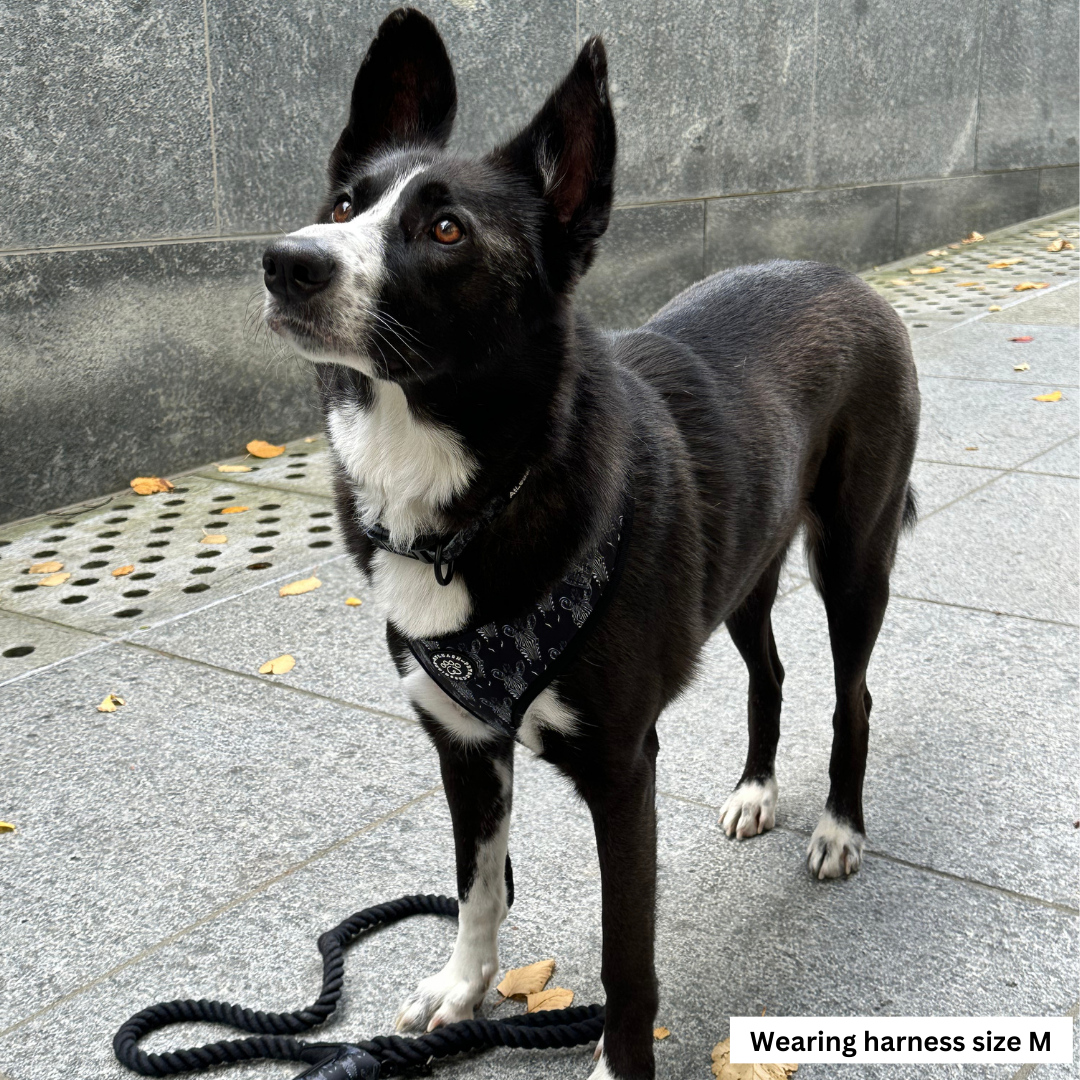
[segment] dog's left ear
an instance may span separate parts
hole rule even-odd
[[[332,185],[342,184],[355,164],[377,151],[391,146],[429,143],[444,147],[449,139],[457,104],[455,77],[445,46],[432,21],[415,8],[398,8],[383,21],[358,71],[352,94],[349,120],[330,156],[329,171]]]
[[[592,263],[597,242],[607,228],[613,195],[616,142],[615,121],[608,94],[606,52],[601,38],[592,36],[583,46],[571,71],[520,135],[494,151],[493,158],[507,164],[534,184],[550,207],[550,227],[566,257],[563,274],[556,273],[556,287],[570,287]]]

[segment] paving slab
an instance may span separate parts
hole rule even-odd
[[[44,515],[0,528],[0,610],[36,616],[64,625],[114,637],[200,607],[224,596],[237,595],[258,584],[342,554],[334,529],[332,509],[325,499],[188,476],[172,492],[142,497],[129,493],[105,499],[97,509],[82,513]],[[42,586],[43,574],[29,574],[30,566],[46,562],[60,563],[70,578],[55,586]],[[116,578],[112,571],[132,565],[133,571]],[[226,536],[225,542],[205,543],[207,536]]]
[[[324,435],[306,437],[285,443],[284,453],[276,458],[260,459],[247,454],[209,464],[195,471],[196,475],[219,482],[225,480],[236,484],[275,488],[283,491],[328,497],[332,496],[332,462],[330,450]],[[231,470],[239,466],[250,472],[222,472],[219,465]]]
[[[1064,442],[1057,447],[1041,455],[1025,464],[1023,471],[1027,472],[1048,473],[1076,478],[1080,470],[1080,445],[1075,437]]]
[[[920,384],[922,403],[917,454],[922,459],[962,465],[974,464],[1005,469],[1021,466],[1039,454],[1052,448],[1077,433],[1079,392],[1066,390],[1058,402],[1037,402],[1034,397],[1060,389],[1051,382],[1035,385],[1010,385],[980,381],[940,379],[923,379]]]
[[[7,613],[0,611],[0,685],[13,678],[68,657],[102,647],[104,643],[100,636],[55,625],[46,621]]]
[[[874,851],[986,883],[1076,907],[1078,896],[1076,874],[1080,833],[1072,827],[1079,795],[1074,764],[1080,749],[1076,717],[1077,631],[1071,629],[903,600],[892,597],[867,679],[874,702],[864,796],[869,846]],[[779,655],[786,671],[777,772],[780,791],[777,825],[810,834],[828,794],[828,763],[832,738],[833,676],[824,606],[809,587],[776,603],[773,620]],[[729,639],[719,632],[707,648],[699,681],[660,718],[660,789],[719,808],[738,780],[746,754],[746,669]],[[771,843],[770,835],[732,845]]]
[[[674,1034],[656,1049],[661,1076],[708,1079],[711,1046],[727,1035],[729,1014],[867,1014],[924,1014],[928,999],[943,1013],[1042,1014],[1067,1009],[1076,955],[1075,917],[876,859],[851,881],[822,883],[808,878],[801,865],[802,837],[778,832],[770,845],[731,845],[719,836],[709,810],[661,797],[658,949],[662,1021]],[[296,1008],[312,998],[319,981],[316,935],[360,906],[411,891],[449,889],[453,879],[451,828],[443,799],[436,795],[241,903],[0,1039],[0,1065],[16,1080],[59,1080],[76,1074],[115,1080],[127,1075],[110,1059],[110,1035],[129,1014],[153,1001],[178,995],[213,996],[271,1009]],[[503,969],[551,956],[557,960],[556,983],[574,989],[581,1004],[601,999],[599,877],[588,814],[546,766],[521,754],[517,763],[516,801],[511,841],[518,897],[500,941]],[[419,918],[359,942],[347,956],[344,1006],[319,1037],[360,1038],[389,1030],[398,1004],[417,979],[438,970],[450,951],[454,929],[447,920]],[[585,1078],[593,1065],[588,1050],[555,1052],[500,1052],[439,1064],[436,1074],[450,1078]],[[220,1028],[184,1027],[145,1040],[152,1051],[228,1034]],[[850,1070],[853,1077],[941,1078],[955,1073],[921,1066]],[[268,1062],[228,1070],[238,1080],[295,1076],[298,1067]],[[963,1075],[1005,1080],[1009,1071],[968,1067]],[[810,1077],[832,1076],[828,1066],[803,1066]],[[517,1006],[494,1007],[492,994],[484,1010],[495,1017]]]
[[[1076,625],[1078,612],[1076,557],[1078,539],[1076,483],[1071,478],[1012,472],[922,522],[900,552],[892,580],[893,591],[901,595]]]
[[[1021,317],[1027,326],[1076,326],[1078,321],[1078,305],[1080,305],[1080,284],[1074,282],[1068,286],[1045,293],[1040,293],[1025,302],[1019,310],[1010,309],[986,315],[984,321],[990,324],[1007,323]]]
[[[437,763],[419,726],[270,686],[270,676],[244,680],[205,667],[163,658],[129,646],[111,646],[5,687],[3,744],[6,764],[0,818],[17,826],[0,847],[0,874],[10,918],[0,941],[6,977],[0,989],[0,1029],[195,919],[199,919],[329,844],[367,825],[438,783]],[[95,710],[108,692],[116,692],[128,703],[109,715]]]
[[[997,477],[1004,475],[1004,471],[970,466],[952,465],[915,460],[910,477],[916,494],[920,518],[936,512],[957,499],[966,495]]]

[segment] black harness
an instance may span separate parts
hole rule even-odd
[[[628,499],[621,513],[612,521],[599,544],[527,610],[507,619],[476,625],[434,638],[407,639],[413,655],[436,684],[461,707],[488,725],[516,737],[527,708],[575,656],[615,592],[625,559],[632,522],[632,499]],[[408,550],[389,546],[385,529],[377,525],[364,529],[371,541],[385,550],[432,563],[438,584],[447,585],[453,576],[453,561],[480,529],[503,510],[524,483],[525,476],[508,495],[492,500],[479,519],[448,539],[421,536]]]

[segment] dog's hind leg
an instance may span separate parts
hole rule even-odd
[[[513,763],[513,740],[477,723],[482,739],[464,743],[459,729],[446,727],[429,708],[417,706],[423,723],[438,748],[443,782],[452,818],[456,858],[459,907],[458,933],[452,956],[440,972],[420,982],[415,991],[402,1003],[397,1019],[397,1030],[430,1030],[440,1025],[472,1018],[476,1006],[480,1004],[498,975],[498,932],[514,896],[507,849],[512,797]],[[430,694],[426,706],[434,705]]]
[[[778,796],[778,789],[774,772],[774,759],[780,731],[780,718],[784,672],[777,653],[771,622],[771,612],[785,553],[783,551],[770,565],[742,605],[726,622],[729,633],[745,662],[749,671],[748,712],[749,743],[745,767],[737,786],[720,810],[720,821],[727,835],[743,839],[755,836],[774,827]]]
[[[812,835],[807,854],[809,870],[820,879],[839,877],[855,872],[861,863],[865,834],[862,799],[872,700],[864,678],[889,599],[889,578],[899,533],[913,506],[907,487],[906,468],[900,476],[849,478],[836,481],[831,491],[828,480],[815,494],[816,527],[808,534],[808,554],[813,580],[825,603],[833,658],[836,704],[833,719],[833,741],[829,768],[830,788],[824,811]],[[871,483],[881,482],[885,493],[870,491]],[[861,494],[844,490],[862,484]]]

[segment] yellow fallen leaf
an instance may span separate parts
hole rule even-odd
[[[1051,239],[1056,238],[1060,235],[1058,231],[1050,230],[1052,231],[1039,231],[1036,235],[1041,238],[1049,238]]]
[[[288,654],[284,654],[265,663],[258,668],[260,674],[283,674],[292,670],[295,665],[295,658]]]
[[[349,596],[345,601],[345,605],[352,607],[357,607],[362,605],[362,600],[354,596]]]
[[[978,446],[966,446],[964,451],[976,451],[979,449]]]
[[[893,285],[899,286],[903,286],[909,283],[904,279],[897,279],[889,279],[889,283]]]
[[[988,264],[988,268],[995,269],[1007,268],[1007,267],[1021,263],[1025,260],[1021,257],[1012,257],[1014,258],[1001,259]]]
[[[1058,252],[1064,250],[1073,250],[1075,246],[1065,239],[1056,239],[1044,249],[1049,252]]]
[[[1056,390],[1044,395],[1035,396],[1033,400],[1041,402],[1056,402],[1062,399],[1062,395],[1061,391]]]
[[[244,473],[252,470],[251,467],[243,465],[218,465],[216,470],[222,473]]]
[[[930,257],[939,257],[947,254],[947,251],[942,249],[935,249],[927,252],[925,254]]]
[[[916,275],[923,275],[940,273],[945,271],[947,267],[941,266],[936,266],[932,267],[916,267],[908,269],[910,273]]]
[[[97,711],[104,713],[111,713],[116,711],[117,707],[126,705],[126,701],[114,693],[109,693],[97,707]]]
[[[655,1040],[663,1040],[669,1037],[671,1033],[669,1029],[663,1026],[655,1027],[653,1033]]]
[[[223,508],[221,512],[223,514],[233,514],[245,512],[249,510],[249,507],[241,505],[236,505],[232,506],[228,506]]]
[[[1003,309],[998,305],[990,305],[987,310],[990,312],[995,312],[1000,311]]]
[[[117,577],[122,577],[131,574],[135,569],[134,564],[129,564],[122,566],[115,569],[111,572],[112,576]]]
[[[207,534],[199,541],[201,544],[214,545],[219,545],[228,543],[228,537],[224,534]]]
[[[16,829],[14,825],[8,822],[0,821],[0,834],[7,833],[12,833],[16,831]]]
[[[286,448],[284,445],[279,446],[271,444],[262,440],[254,440],[246,444],[247,451],[254,456],[260,458],[273,458],[282,455]]]
[[[555,959],[549,959],[518,968],[509,970],[496,988],[498,993],[507,998],[526,999],[529,994],[539,993],[551,978],[555,969]]]
[[[528,994],[526,998],[527,1004],[526,1012],[535,1012],[567,1008],[573,1003],[574,992],[564,988],[555,987],[550,989]]]
[[[770,1063],[734,1064],[730,1063],[730,1039],[725,1039],[714,1047],[712,1053],[712,1071],[717,1080],[787,1080],[798,1068],[798,1064],[776,1064]]]
[[[965,281],[956,283],[957,287],[981,287],[979,283],[974,281]]]
[[[1019,365],[1014,365],[1013,370],[1019,372],[1030,370],[1030,365],[1027,363],[1023,363]]]
[[[130,485],[136,494],[144,496],[156,493],[166,493],[174,490],[174,486],[169,480],[158,477],[137,477],[130,481]]]
[[[64,564],[56,561],[48,561],[32,564],[29,569],[29,573],[34,574],[51,574],[61,570]]]
[[[962,240],[962,243],[969,244],[982,241],[986,238],[980,233],[973,230],[967,237]]]
[[[36,583],[42,586],[51,587],[59,585],[68,580],[72,575],[66,572],[64,573],[55,573],[45,576]]]
[[[308,436],[310,437],[305,437],[303,441],[306,443],[312,443],[318,440],[318,436]]]
[[[1025,291],[1043,289],[1049,287],[1049,283],[1041,282],[1023,282],[1016,285],[1013,291]]]
[[[961,247],[961,243],[952,243],[947,246],[951,249],[958,249]]]
[[[313,576],[308,578],[292,582],[282,586],[279,590],[279,596],[283,597],[288,596],[300,595],[314,590],[320,587],[322,583],[317,577]]]

